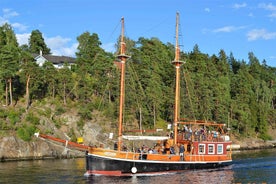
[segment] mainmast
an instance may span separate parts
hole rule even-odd
[[[118,140],[118,149],[120,152],[122,145],[121,147],[122,141],[122,128],[123,116],[124,100],[125,86],[124,88],[125,80],[125,65],[127,58],[129,58],[130,57],[125,54],[126,49],[126,45],[124,41],[124,19],[122,16],[121,21],[121,31],[120,48],[120,52],[118,56],[116,57],[120,60],[121,64],[121,69],[120,86],[120,97],[119,114],[119,119]]]
[[[180,50],[178,40],[179,31],[178,33],[179,25],[179,14],[177,11],[176,18],[176,33],[175,50],[175,58],[173,62],[172,60],[172,64],[175,65],[176,73],[175,93],[175,98],[174,115],[174,142],[176,145],[177,141],[177,123],[179,120],[179,115],[180,111],[179,109],[180,105],[179,101],[180,95],[180,69],[181,65],[185,62],[179,60],[180,58]]]

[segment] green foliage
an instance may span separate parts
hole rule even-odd
[[[53,118],[55,119],[52,119],[54,124],[55,124],[56,129],[57,128],[60,128],[63,122],[62,120],[58,118]]]
[[[10,129],[8,125],[7,126],[7,122],[0,119],[0,130],[3,130]]]
[[[11,124],[11,125],[15,125],[16,123],[20,121],[20,116],[21,114],[20,113],[13,110],[11,110],[9,111],[7,116]]]
[[[155,128],[159,128],[164,130],[162,131],[166,131],[167,129],[167,125],[169,124],[165,121],[161,119],[159,119],[156,121],[156,125]]]
[[[82,119],[81,119],[77,122],[77,126],[79,129],[83,129],[84,124],[85,126],[85,121]]]
[[[94,109],[93,104],[86,104],[84,105],[79,107],[79,109],[78,113],[81,117],[81,119],[86,120],[90,120],[92,119],[92,115],[93,109]]]
[[[103,108],[103,113],[106,117],[113,118],[117,118],[115,116],[115,112],[117,107],[115,107],[115,104],[111,103],[107,105],[106,105],[104,109]]]
[[[68,135],[71,139],[70,140],[70,141],[75,142],[77,142],[77,138],[75,134],[73,129],[70,129],[70,131]]]
[[[44,54],[50,54],[50,50],[45,43],[44,39],[41,32],[38,30],[33,30],[31,33],[31,35],[29,41],[29,49],[30,53],[35,53],[39,54],[41,50],[43,53]]]
[[[32,124],[33,125],[39,125],[40,122],[40,118],[38,117],[33,113],[28,113],[26,117],[26,121]]]
[[[272,140],[272,138],[270,134],[269,136],[267,133],[263,134],[262,134],[258,137],[264,140]]]
[[[8,115],[8,111],[6,109],[0,108],[0,118],[5,119]]]
[[[56,106],[55,115],[57,115],[57,116],[62,114],[66,112],[66,109],[64,107],[60,106],[58,106],[57,108]]]
[[[33,136],[36,131],[36,127],[32,125],[29,126],[25,125],[24,126],[17,129],[17,133],[18,137],[19,137],[23,140],[25,141],[29,141],[31,140]]]
[[[40,114],[45,116],[49,118],[50,118],[52,114],[50,113],[52,113],[52,109],[47,107],[45,107],[43,112],[40,113]]]

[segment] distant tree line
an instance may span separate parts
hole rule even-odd
[[[51,54],[50,50],[45,43],[42,34],[39,30],[32,31],[28,44],[19,46],[12,28],[9,24],[4,24],[0,29],[0,104],[0,127],[12,127],[21,120],[15,118],[7,124],[6,120],[8,115],[4,113],[3,108],[15,109],[19,104],[24,104],[25,110],[29,109],[34,101],[44,101],[50,99],[61,103],[65,106],[70,102],[79,107],[79,113],[86,119],[90,119],[92,110],[97,110],[114,119],[117,117],[118,109],[119,81],[119,68],[116,64],[116,54],[107,52],[101,47],[101,43],[97,34],[86,32],[77,37],[78,47],[76,54],[76,64],[71,69],[67,67],[56,69],[51,62],[47,62],[40,68],[34,61],[33,54],[42,50],[44,54]],[[276,68],[267,65],[265,59],[261,62],[255,57],[253,52],[248,52],[248,61],[235,59],[232,53],[228,56],[222,48],[217,55],[209,55],[201,52],[198,45],[194,45],[193,51],[187,53],[181,52],[181,59],[186,63],[182,66],[181,79],[181,110],[180,114],[182,118],[210,120],[226,124],[231,127],[233,132],[245,136],[257,136],[264,139],[269,139],[268,127],[276,128],[276,114],[275,110],[276,98],[276,88],[275,84],[276,74]],[[174,57],[174,45],[170,43],[164,44],[157,38],[146,38],[140,37],[137,42],[126,37],[127,54],[132,56],[127,62],[126,77],[126,88],[124,120],[124,124],[138,123],[142,116],[143,127],[152,128],[162,122],[170,123],[173,119],[174,101],[175,70],[171,62]]]

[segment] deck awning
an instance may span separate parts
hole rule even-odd
[[[166,140],[170,138],[166,136],[141,136],[125,135],[121,136],[124,138],[122,139],[133,140],[152,140],[156,141],[161,140]]]

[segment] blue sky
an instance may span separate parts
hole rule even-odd
[[[111,52],[114,48],[114,44],[120,33],[120,21],[121,17],[125,17],[125,26],[126,36],[136,41],[139,37],[151,38],[156,37],[164,43],[170,42],[174,44],[175,34],[175,18],[176,12],[180,12],[180,38],[181,50],[185,52],[190,52],[197,43],[201,52],[205,53],[218,55],[220,48],[224,50],[229,57],[231,51],[236,59],[248,61],[248,52],[253,52],[261,62],[265,59],[268,65],[276,67],[276,4],[275,0],[246,0],[244,1],[228,0],[123,0],[0,0],[0,25],[6,22],[12,25],[17,37],[19,44],[26,44],[32,30],[38,29],[42,33],[46,43],[54,55],[59,55],[74,56],[78,43],[76,38],[86,31],[98,34],[103,48]]]

